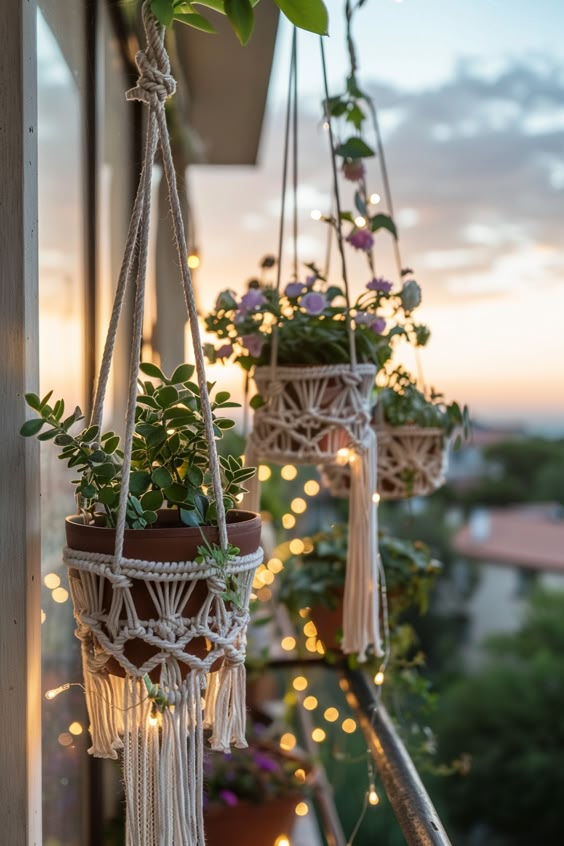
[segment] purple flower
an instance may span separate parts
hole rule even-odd
[[[256,335],[251,334],[242,336],[241,341],[243,345],[252,357],[258,358],[261,354],[264,343],[263,338]]]
[[[301,298],[301,304],[309,315],[316,316],[322,313],[327,305],[327,300],[324,294],[311,291]]]
[[[216,358],[221,359],[228,358],[233,352],[233,348],[232,344],[228,343],[223,345],[218,349],[216,351]]]
[[[284,292],[286,297],[290,298],[294,298],[299,296],[302,292],[304,287],[303,283],[299,282],[290,282],[286,287]]]
[[[383,333],[386,327],[386,322],[384,318],[380,317],[375,317],[370,325],[371,330],[378,334]]]
[[[268,772],[275,772],[279,771],[279,764],[274,760],[261,752],[257,751],[254,755],[254,760],[258,767],[262,770]]]
[[[224,803],[230,807],[235,807],[238,803],[238,798],[235,793],[229,790],[221,790],[219,793],[219,797]]]
[[[361,160],[357,159],[355,160],[346,160],[343,164],[342,170],[345,178],[350,181],[359,181],[364,176],[365,170],[364,164]]]
[[[393,285],[393,283],[386,280],[382,277],[376,277],[367,282],[366,288],[369,290],[382,292],[387,294],[391,292]]]
[[[360,312],[355,315],[355,323],[358,325],[369,325],[372,321],[374,319],[372,315],[362,312]]]
[[[372,247],[374,243],[374,238],[371,232],[367,229],[354,229],[347,238],[347,240],[351,245],[357,249],[365,251],[369,251]]]
[[[239,305],[239,312],[242,314],[246,314],[252,311],[255,311],[266,302],[263,292],[258,289],[252,288],[243,296]]]
[[[305,284],[307,288],[311,288],[315,283],[319,277],[315,273],[311,273],[313,274],[308,275],[305,280]]]

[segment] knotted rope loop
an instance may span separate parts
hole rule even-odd
[[[136,55],[136,63],[140,73],[136,86],[125,93],[128,100],[139,100],[150,106],[155,105],[155,101],[163,102],[176,92],[176,81],[170,73],[170,65],[166,71],[160,67],[149,57],[148,53],[141,50]]]

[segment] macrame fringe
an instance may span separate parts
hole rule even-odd
[[[377,448],[375,434],[371,431],[364,446],[355,448],[349,461],[351,473],[348,534],[348,548],[343,613],[343,634],[342,649],[345,654],[357,654],[359,661],[364,662],[367,657],[367,651],[371,646],[376,655],[383,656],[379,617],[379,577],[381,567],[378,542],[377,502],[373,499],[377,489]]]
[[[210,739],[211,749],[219,751],[228,752],[231,745],[241,748],[246,748],[248,744],[245,738],[246,710],[246,671],[244,663],[230,664],[226,660],[219,671],[211,674],[208,683],[204,720],[205,726],[213,729]]]

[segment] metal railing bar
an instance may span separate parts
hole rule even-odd
[[[379,701],[371,679],[363,672],[342,666],[343,688],[347,701],[356,714],[377,767],[389,800],[405,838],[409,846],[451,846],[451,842],[443,826],[435,808],[404,745],[399,736],[386,709]]]

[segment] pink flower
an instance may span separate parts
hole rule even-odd
[[[232,344],[228,343],[223,345],[218,349],[216,351],[216,358],[221,359],[228,358],[233,352],[233,348]]]
[[[313,316],[320,315],[324,310],[327,305],[327,300],[324,294],[311,291],[301,298],[301,304],[308,314]]]
[[[224,803],[230,807],[233,807],[237,805],[239,800],[235,793],[229,790],[226,789],[219,791],[219,797]]]
[[[343,174],[346,180],[355,182],[360,180],[364,176],[365,170],[363,162],[358,159],[353,160],[345,160],[342,167]]]
[[[262,351],[264,344],[264,340],[259,336],[250,334],[242,337],[241,342],[251,356],[255,358],[259,357]]]
[[[263,292],[258,289],[252,288],[243,296],[239,305],[239,314],[247,314],[252,311],[255,311],[266,302]]]
[[[300,282],[291,282],[286,286],[285,291],[285,296],[289,298],[293,298],[298,297],[302,292],[305,286]]]
[[[393,285],[393,283],[386,280],[382,277],[376,277],[367,282],[366,289],[374,291],[379,291],[387,294],[391,292]]]
[[[354,229],[348,236],[346,240],[354,247],[359,250],[368,251],[371,249],[374,243],[374,238],[371,232],[367,229]]]

